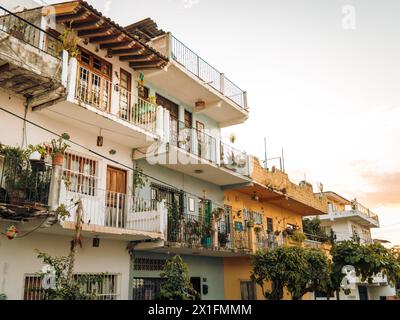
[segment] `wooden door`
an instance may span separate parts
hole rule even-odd
[[[126,171],[112,167],[108,166],[107,168],[106,185],[106,205],[107,209],[106,220],[106,226],[118,228],[124,228],[125,224],[126,214],[126,205],[127,175]]]
[[[186,110],[185,109],[184,116],[184,128],[181,140],[182,140],[182,145],[178,146],[189,152],[191,152],[192,148],[192,125],[193,127],[192,120],[192,113]]]
[[[202,122],[196,121],[196,125],[197,143],[197,155],[200,157],[205,157],[206,155],[206,138],[204,133],[205,129],[205,125]]]
[[[119,113],[120,111],[120,117],[125,120],[130,121],[132,117],[131,111],[131,94],[132,78],[130,73],[122,69],[120,71],[120,108]]]

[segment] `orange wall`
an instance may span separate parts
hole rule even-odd
[[[277,230],[283,231],[287,223],[296,224],[300,227],[302,227],[302,216],[296,213],[265,202],[261,202],[252,200],[251,196],[232,190],[224,192],[224,204],[232,207],[232,221],[239,221],[243,222],[243,209],[245,208],[263,214],[263,220],[264,230],[266,230],[266,218],[272,218],[274,223],[274,231]],[[249,281],[252,269],[250,257],[242,258],[224,258],[224,281],[225,299],[232,300],[241,300],[240,281]],[[262,293],[261,287],[257,285],[256,288],[256,296],[257,300],[263,300],[265,299]],[[286,300],[290,299],[290,295],[285,290],[284,299]],[[241,218],[236,215],[239,210],[242,210]],[[266,284],[265,288],[266,290],[270,289]]]
[[[286,223],[295,224],[302,228],[302,219],[301,215],[283,208],[264,202],[255,201],[251,199],[251,196],[241,193],[237,191],[231,190],[224,193],[224,204],[232,207],[232,222],[237,221],[243,222],[243,212],[240,217],[237,216],[237,212],[246,208],[263,214],[263,223],[266,229],[266,218],[273,218],[274,230],[278,230],[283,231],[286,227]]]

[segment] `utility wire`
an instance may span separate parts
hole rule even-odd
[[[179,191],[183,191],[187,194],[198,198],[203,200],[203,196],[198,195],[179,188],[167,182],[165,182],[144,172],[141,172],[131,167],[120,162],[105,156],[82,145],[82,144],[70,140],[67,141],[99,157],[125,168],[125,169],[130,170],[135,173],[141,174],[147,178],[160,183],[171,188]],[[0,106],[0,110],[9,114],[38,128],[54,135],[61,138],[61,135],[32,121],[24,118]],[[216,203],[218,202],[211,201],[211,203],[219,207],[224,207],[224,204]]]

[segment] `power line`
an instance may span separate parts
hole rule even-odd
[[[137,170],[120,162],[105,156],[84,146],[83,145],[72,140],[67,141],[99,157],[132,171],[132,172],[137,173],[146,177],[152,180],[160,183],[173,189],[185,192],[187,194],[198,198],[203,199],[203,197],[185,190],[183,190],[169,183],[163,181],[146,173]],[[32,121],[24,118],[0,106],[0,110],[9,114],[38,128],[54,135],[61,138],[61,135]],[[209,200],[213,204],[220,207],[224,207],[224,204],[222,204]]]

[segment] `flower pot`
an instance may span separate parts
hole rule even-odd
[[[54,165],[58,165],[62,166],[64,162],[64,154],[55,154],[54,156],[53,154],[52,163]]]
[[[204,236],[202,243],[203,245],[207,247],[211,247],[212,241],[211,237],[209,236],[205,237]]]
[[[45,171],[45,161],[43,160],[35,160],[31,159],[30,162],[32,170],[37,172],[41,172]]]

